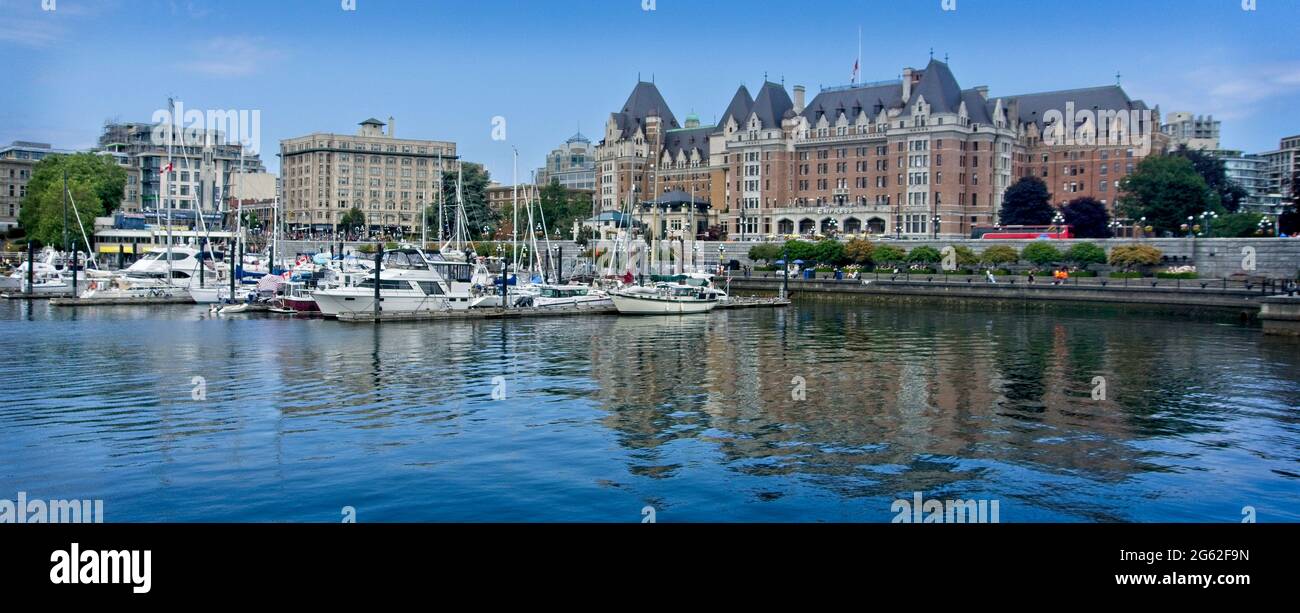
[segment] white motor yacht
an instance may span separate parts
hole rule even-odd
[[[384,253],[378,280],[381,310],[393,312],[443,311],[469,308],[472,297],[469,286],[471,264],[460,262],[435,261],[418,248],[402,248]],[[332,317],[344,312],[368,312],[374,310],[375,280],[373,275],[358,281],[353,285],[316,290],[312,295],[322,314]]]

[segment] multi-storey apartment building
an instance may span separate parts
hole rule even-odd
[[[1283,201],[1290,201],[1294,196],[1296,187],[1294,183],[1295,179],[1300,173],[1300,135],[1281,138],[1279,149],[1259,154],[1263,158],[1267,160],[1268,166],[1267,174],[1271,190],[1280,196]]]
[[[590,139],[578,133],[566,140],[564,144],[549,153],[544,167],[537,169],[534,179],[538,185],[547,185],[553,180],[557,181],[566,188],[590,190],[595,189],[596,175],[596,166]]]
[[[1045,180],[1057,204],[1088,195],[1113,206],[1120,181],[1144,155],[1164,150],[1168,139],[1158,132],[1158,111],[1128,97],[1119,85],[991,98],[986,87],[961,88],[946,63],[933,60],[923,69],[904,68],[900,79],[826,88],[805,104],[805,88],[795,85],[792,99],[781,84],[765,82],[755,98],[742,85],[715,126],[679,125],[653,83],[639,83],[620,112],[611,114],[604,139],[596,148],[600,169],[598,187],[602,210],[615,210],[635,193],[637,201],[650,200],[647,194],[674,190],[709,194],[712,215],[731,238],[745,239],[788,234],[874,234],[900,237],[965,236],[977,225],[996,224],[1003,193],[1017,178],[1031,174]]]
[[[107,123],[99,139],[97,152],[110,156],[128,172],[120,210],[130,213],[142,213],[153,221],[163,221],[169,213],[174,224],[192,222],[198,209],[215,220],[224,211],[223,204],[228,198],[234,178],[239,173],[265,173],[265,168],[258,155],[250,153],[240,144],[228,142],[224,133],[215,130],[197,129],[179,130],[174,124],[134,123]],[[172,171],[164,178],[162,170],[171,162]],[[165,188],[170,196],[162,195]]]
[[[50,155],[73,153],[70,151],[53,149],[50,144],[21,141],[15,141],[9,145],[0,147],[0,231],[6,231],[17,226],[22,202],[27,193],[27,184],[31,178],[32,170],[36,163]]]
[[[1189,112],[1172,112],[1167,115],[1167,121],[1161,126],[1161,130],[1169,139],[1170,146],[1176,148],[1181,145],[1185,145],[1191,149],[1214,151],[1219,149],[1220,121],[1216,120],[1211,116],[1196,116]]]
[[[455,144],[447,141],[396,138],[392,117],[386,123],[373,118],[362,121],[357,135],[315,133],[281,141],[282,209],[290,229],[314,232],[333,232],[347,210],[355,207],[363,212],[369,232],[411,236],[419,233],[422,209],[435,204],[444,171],[452,171],[458,159]]]
[[[1275,191],[1270,178],[1270,162],[1266,157],[1255,154],[1246,154],[1238,150],[1218,150],[1210,153],[1223,162],[1226,178],[1245,190],[1247,195],[1241,204],[1241,211],[1276,215],[1283,212],[1282,196]]]

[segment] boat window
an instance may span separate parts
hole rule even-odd
[[[441,287],[437,282],[431,281],[418,281],[417,283],[422,291],[427,295],[444,295]]]
[[[386,290],[406,290],[411,289],[408,281],[400,280],[380,279],[380,287],[381,291]],[[374,280],[371,278],[359,282],[355,287],[368,288],[374,288]]]
[[[472,277],[472,267],[470,264],[445,262],[431,262],[434,268],[446,279],[450,281],[463,282],[470,282]]]

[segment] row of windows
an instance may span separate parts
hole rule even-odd
[[[454,155],[454,152],[449,152],[446,148],[406,145],[398,146],[394,144],[388,144],[370,143],[368,148],[366,143],[355,143],[348,141],[317,141],[313,143],[290,145],[283,149],[288,153],[316,148],[329,148],[351,150],[395,153],[399,152],[404,153]]]

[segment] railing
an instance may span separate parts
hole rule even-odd
[[[1011,286],[1056,287],[1066,288],[1073,287],[1146,290],[1155,289],[1197,292],[1206,291],[1228,291],[1257,293],[1262,296],[1300,294],[1300,288],[1285,279],[1185,279],[1082,277],[1073,276],[1062,282],[1043,276],[1038,277],[1031,283],[1026,275],[994,275],[995,285]],[[864,280],[909,283],[935,283],[989,285],[986,276],[979,274],[920,273],[901,269],[898,273],[878,272],[862,273],[854,279],[846,272],[841,279],[834,278],[834,273],[816,272],[811,280],[792,273],[789,278],[791,284],[811,282],[827,283],[859,284]],[[780,281],[784,278],[782,271],[751,271],[732,278]]]

